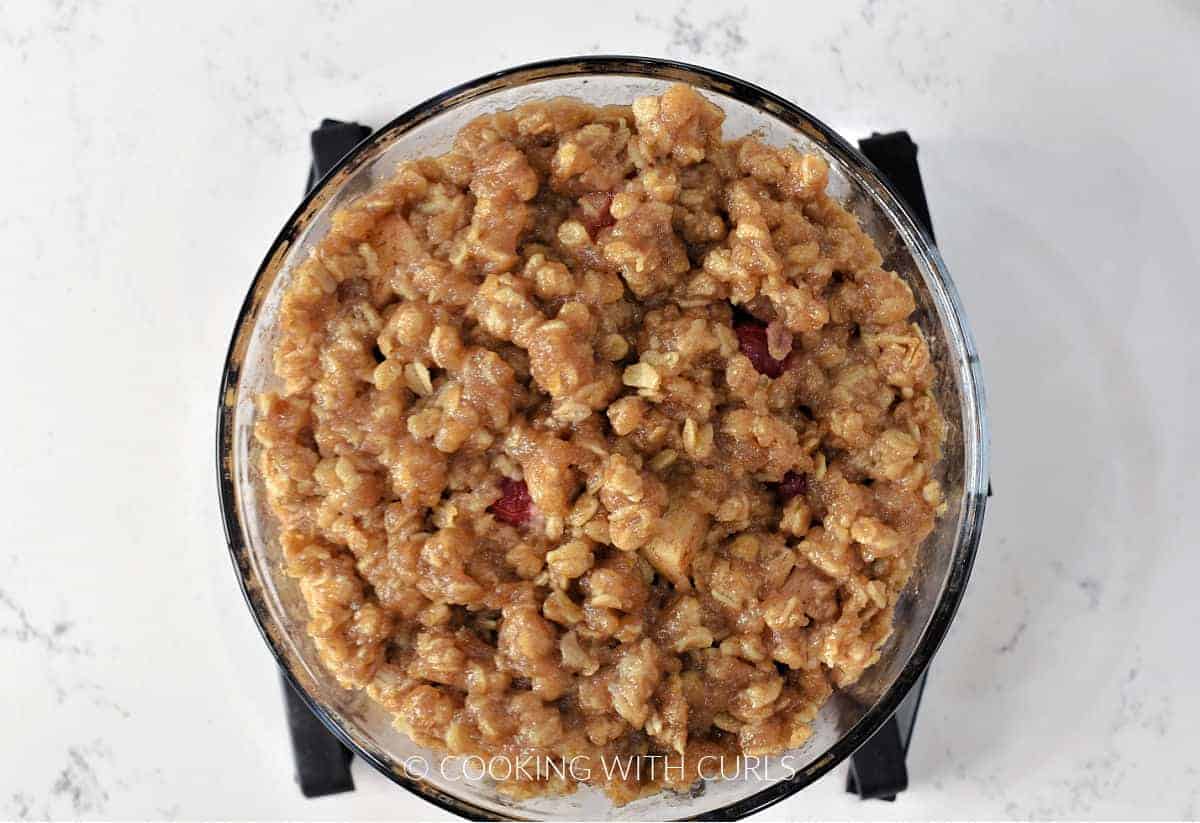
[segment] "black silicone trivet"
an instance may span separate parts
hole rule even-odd
[[[862,746],[851,757],[847,781],[847,790],[865,799],[895,800],[897,794],[908,787],[906,756],[926,679],[927,667],[892,717]],[[933,240],[934,234],[917,160],[917,146],[905,130],[883,134],[875,134],[858,142],[861,152],[892,182]]]
[[[310,798],[354,790],[354,785],[350,771],[351,753],[316,717],[285,679],[284,690],[287,707],[287,717],[296,768],[296,779],[304,796]],[[327,119],[311,135],[313,160],[306,185],[309,190],[352,149],[372,132],[368,127]]]
[[[924,672],[897,711],[851,758],[846,790],[867,799],[894,800],[898,793],[905,790],[908,782],[905,758],[925,682]],[[285,681],[284,688],[298,784],[305,797],[314,797],[354,790],[349,765],[353,755],[324,726]],[[917,146],[905,131],[874,135],[859,142],[861,150],[893,184],[933,239],[933,231],[917,160]],[[371,129],[362,125],[327,119],[311,135],[313,158],[308,180],[309,189],[360,142],[370,135]]]

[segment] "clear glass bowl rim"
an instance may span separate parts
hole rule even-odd
[[[929,664],[953,620],[970,575],[981,536],[988,491],[989,443],[982,373],[977,352],[957,291],[933,241],[886,177],[854,147],[818,119],[787,100],[753,84],[715,70],[662,58],[610,55],[549,59],[498,71],[458,85],[415,106],[373,133],[330,170],[304,197],[271,246],[257,272],[240,309],[224,363],[218,400],[216,438],[218,493],[226,539],[240,587],[261,634],[290,685],[329,731],[352,751],[397,784],[441,808],[470,820],[494,819],[496,814],[409,777],[379,753],[363,749],[308,691],[270,631],[271,616],[255,581],[246,536],[238,512],[233,465],[233,425],[242,359],[264,297],[304,225],[359,165],[390,141],[444,111],[497,90],[553,78],[608,75],[640,76],[677,81],[720,93],[764,111],[806,135],[853,169],[905,234],[915,239],[937,275],[933,285],[948,308],[952,349],[962,361],[964,426],[964,523],[942,593],[918,643],[893,684],[834,745],[819,758],[816,765],[735,802],[690,819],[736,820],[767,808],[814,782],[856,751],[889,719]]]

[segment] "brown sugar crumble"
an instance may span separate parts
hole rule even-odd
[[[828,168],[823,158],[746,137],[722,139],[723,111],[686,85],[625,106],[597,106],[556,98],[481,117],[462,129],[448,154],[410,161],[334,217],[331,231],[295,272],[283,295],[275,367],[283,389],[260,397],[256,427],[261,472],[280,528],[287,573],[298,579],[321,660],[346,688],[364,689],[416,743],[454,754],[562,759],[670,756],[685,768],[625,777],[592,768],[590,781],[619,804],[665,788],[685,791],[698,777],[701,758],[775,754],[804,744],[821,703],[875,662],[892,628],[892,610],[944,502],[934,474],[946,428],[931,391],[935,375],[926,341],[913,322],[914,298],[849,212],[826,193]],[[501,781],[500,789],[516,797],[576,789],[574,777],[553,772]]]

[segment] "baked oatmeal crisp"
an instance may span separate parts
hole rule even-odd
[[[335,215],[331,230],[285,288],[274,364],[283,388],[260,397],[256,429],[262,475],[279,524],[287,571],[299,581],[320,657],[346,688],[365,689],[417,743],[454,754],[562,759],[667,755],[683,761],[685,777],[626,779],[592,768],[591,781],[620,803],[663,788],[687,789],[702,757],[774,754],[803,744],[822,701],[872,666],[892,629],[892,610],[944,502],[934,474],[946,428],[931,392],[934,371],[909,287],[891,271],[854,217],[828,194],[825,160],[749,136],[723,140],[721,109],[680,84],[627,106],[598,107],[559,98],[481,117],[462,129],[448,154],[401,163],[395,175]],[[502,782],[512,796],[573,790],[575,783],[554,773]]]

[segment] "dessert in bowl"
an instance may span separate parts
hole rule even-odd
[[[982,514],[982,405],[969,341],[937,255],[869,168],[839,143],[816,141],[769,97],[750,105],[730,94],[724,78],[683,67],[612,59],[536,66],[476,82],[386,127],[318,188],[262,269],[232,352],[221,430],[232,544],[267,639],[328,723],[371,760],[430,797],[472,814],[581,817],[613,800],[636,817],[748,812],[809,782],[870,735],[929,660],[964,582]],[[549,765],[532,770],[489,769],[487,780],[466,780],[440,763],[440,755]],[[412,751],[439,765],[426,774],[401,773]],[[751,758],[777,767],[726,780]],[[609,768],[618,760],[661,767]]]

